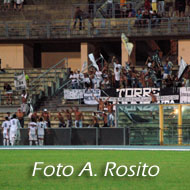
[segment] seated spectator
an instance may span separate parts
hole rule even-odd
[[[120,8],[121,16],[122,18],[126,18],[127,16],[127,5],[128,4],[124,3],[122,4],[121,4]]]
[[[159,21],[160,23],[160,18],[159,20],[160,16],[156,13],[158,12],[154,11],[153,12],[151,20],[151,24],[153,28],[155,26],[158,25]]]
[[[143,14],[142,17],[143,21],[142,19],[142,26],[144,27],[148,25],[150,18],[150,14],[148,10],[146,9]]]
[[[138,10],[136,15],[136,19],[135,24],[137,27],[140,27],[142,23],[142,14],[141,10]]]
[[[4,88],[6,95],[5,93],[6,97],[6,103],[7,105],[12,104],[12,94],[13,94],[11,86],[7,83],[4,84]]]

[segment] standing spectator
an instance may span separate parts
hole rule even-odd
[[[90,17],[93,18],[94,16],[94,4],[95,0],[88,0],[89,8],[88,10],[89,12]]]
[[[164,0],[158,0],[158,14],[162,16],[164,15],[165,11],[165,4]]]
[[[39,121],[39,117],[37,113],[38,112],[34,112],[31,116],[31,120],[33,118],[35,122]]]
[[[185,14],[186,0],[175,0],[176,13],[178,17],[184,17]]]
[[[103,111],[102,115],[104,123],[104,126],[102,127],[108,127],[108,117],[106,113],[104,112]]]
[[[94,112],[93,119],[93,127],[99,128],[98,116],[97,116],[96,112]]]
[[[51,128],[51,124],[50,119],[51,115],[50,114],[47,110],[48,109],[44,109],[41,115],[41,116],[46,123],[47,123],[47,127],[50,128]]]
[[[12,104],[12,94],[13,94],[11,86],[7,83],[4,84],[4,89],[6,93],[6,101],[7,105]]]
[[[145,4],[144,5],[146,11],[147,9],[148,13],[151,9],[151,7],[150,0],[145,0]]]
[[[22,100],[21,109],[22,113],[23,111],[24,117],[26,113],[28,108],[27,101],[28,96],[25,90],[23,90],[21,96],[21,102]]]
[[[72,126],[72,114],[71,116],[72,111],[70,111],[67,109],[66,111],[62,110],[63,114],[64,112],[67,119],[67,123],[66,126],[67,128],[71,128]]]
[[[58,112],[57,119],[58,117],[59,123],[59,128],[64,127],[65,129],[66,125],[65,122],[64,117],[61,112]]]
[[[1,58],[0,60],[0,73],[5,73],[5,70],[1,68]]]
[[[115,88],[117,88],[115,89],[120,88],[120,76],[121,70],[117,67],[114,68],[115,82]]]
[[[113,4],[113,0],[107,0],[107,14],[110,19],[112,16]]]
[[[4,0],[4,6],[5,10],[9,10],[10,8],[11,0]]]
[[[110,98],[109,96],[104,102],[100,97],[99,101],[94,95],[93,93],[92,95],[97,102],[99,103],[98,107],[98,111],[103,112],[104,110],[105,103],[107,103]]]
[[[82,121],[84,118],[82,112],[81,113],[77,107],[75,110],[71,108],[73,113],[75,114],[75,128],[79,128],[77,127],[82,128]]]
[[[24,115],[20,108],[19,108],[16,114],[17,117],[20,123],[22,129],[23,127],[24,129]]]
[[[72,89],[77,89],[78,87],[78,85],[76,84],[78,84],[76,76],[74,72],[72,70],[70,73],[70,77],[69,77],[71,81]]]
[[[143,14],[142,19],[143,19],[142,24],[143,22],[143,27],[147,26],[149,22],[150,18],[150,15],[149,10],[146,9]]]
[[[14,10],[17,10],[17,8],[20,12],[22,10],[23,6],[23,4],[24,0],[14,0]]]
[[[82,30],[82,17],[83,13],[81,9],[79,8],[81,7],[77,7],[75,13],[74,18],[75,20],[73,28],[75,29],[76,27],[77,22],[79,19],[79,30]]]
[[[168,64],[168,62],[166,62],[166,63],[163,67],[164,72],[163,77],[163,79],[167,79],[169,74],[170,74],[170,68]]]

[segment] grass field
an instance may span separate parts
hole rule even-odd
[[[114,151],[92,150],[18,150],[0,150],[0,190],[190,190],[190,152],[145,151]],[[158,165],[160,168],[160,172],[158,176],[153,178],[151,177],[121,177],[103,176],[106,164],[109,161],[115,162],[119,165],[125,165],[129,166],[134,164],[138,165],[139,162],[146,163],[149,165]],[[43,162],[47,165],[53,165],[55,166],[60,163],[64,165],[73,165],[75,169],[74,174],[70,177],[61,177],[59,178],[54,176],[49,178],[45,177],[39,172],[36,177],[32,177],[34,162]],[[87,174],[80,177],[77,176],[81,170],[85,163],[90,161],[92,164],[93,173],[97,173],[97,176],[89,177]]]

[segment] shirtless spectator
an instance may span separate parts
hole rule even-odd
[[[13,94],[11,86],[7,83],[4,84],[4,89],[6,93],[6,101],[7,105],[12,104],[12,94]]]
[[[81,113],[77,107],[75,110],[71,108],[73,113],[75,114],[75,128],[79,128],[77,127],[82,128],[82,121],[84,118],[82,112]]]
[[[19,108],[16,114],[17,117],[19,121],[22,128],[24,128],[24,115],[20,108]]]
[[[22,102],[21,106],[21,110],[23,113],[25,115],[28,108],[27,101],[28,96],[25,90],[23,90],[21,96],[21,100]]]
[[[107,103],[107,101],[108,101],[110,97],[108,97],[104,102],[100,97],[99,101],[94,95],[95,94],[92,94],[95,99],[99,104],[98,107],[98,111],[103,112],[104,111],[105,103]]]
[[[97,112],[94,112],[93,119],[93,127],[99,128],[99,124],[98,117],[96,113]]]
[[[50,119],[51,115],[50,114],[47,110],[48,109],[44,109],[44,110],[41,115],[41,116],[47,124],[47,127],[50,128],[51,128],[51,124]]]
[[[102,114],[104,125],[103,127],[108,127],[108,117],[106,113],[104,111]]]
[[[67,109],[66,111],[62,110],[62,111],[64,114],[67,120],[67,122],[66,126],[67,128],[71,128],[72,126],[72,114],[71,116],[72,111],[70,111]]]
[[[31,116],[31,120],[33,118],[34,121],[37,122],[39,121],[39,117],[37,113],[38,112],[34,112]]]
[[[59,123],[59,128],[64,127],[65,129],[66,125],[65,122],[64,117],[61,112],[58,112],[57,119],[58,117]],[[55,117],[55,119],[56,119],[56,118]]]
[[[157,99],[155,95],[154,95],[152,91],[151,91],[149,95],[151,96],[151,103],[157,103]]]

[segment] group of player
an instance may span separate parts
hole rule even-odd
[[[21,126],[19,121],[17,118],[16,114],[15,114],[11,117],[5,117],[5,120],[2,124],[1,129],[2,127],[3,141],[3,145],[5,146],[9,146],[9,145],[13,146],[19,144],[20,138],[20,130]],[[31,118],[31,122],[28,125],[29,144],[31,147],[34,141],[35,146],[36,145],[40,145],[40,146],[44,145],[44,140],[45,130],[47,127],[47,122],[42,120],[44,119],[43,118],[39,118],[39,120],[37,121],[33,118]]]

